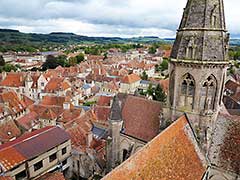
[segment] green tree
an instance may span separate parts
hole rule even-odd
[[[148,51],[150,55],[151,54],[155,54],[157,51],[156,47],[155,46],[151,46]]]
[[[166,102],[166,98],[167,98],[165,93],[160,85],[161,84],[158,84],[154,91],[153,98],[154,100],[162,102]]]
[[[149,84],[147,91],[147,93],[149,96],[153,96],[154,92],[154,88],[153,88],[152,84]]]
[[[0,66],[4,66],[5,65],[5,61],[2,55],[0,55]]]
[[[69,65],[72,66],[76,65],[77,63],[77,58],[75,57],[70,57],[69,60]]]
[[[168,60],[167,59],[163,59],[163,60],[159,67],[161,71],[164,71],[168,69]]]
[[[80,53],[80,54],[76,56],[77,62],[78,64],[85,60],[85,57],[83,53]]]
[[[148,76],[146,72],[147,71],[143,71],[142,76],[141,74],[141,79],[144,80],[148,80]]]

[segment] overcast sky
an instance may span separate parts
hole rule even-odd
[[[0,28],[4,28],[17,29],[23,32],[48,33],[53,32],[71,32],[82,35],[97,36],[118,36],[122,37],[143,36],[175,37],[175,31],[179,24],[187,0],[0,0]],[[226,17],[229,31],[233,37],[240,37],[240,13],[239,9],[240,5],[240,0],[225,0]]]

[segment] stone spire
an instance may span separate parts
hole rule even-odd
[[[113,100],[113,102],[110,115],[110,120],[115,121],[121,121],[122,119],[121,113],[121,109],[119,99],[117,95],[116,95]]]
[[[227,34],[225,22],[224,9],[223,0],[189,0],[184,11],[182,19],[180,26],[178,30],[176,41],[175,41],[171,57],[176,60],[192,60],[208,62],[220,62],[227,61],[228,58],[227,55],[229,39],[229,34]]]

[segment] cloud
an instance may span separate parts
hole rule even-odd
[[[150,35],[154,35],[162,37],[173,37],[181,19],[183,10],[186,4],[186,0],[159,0],[80,0],[26,0],[22,1],[16,0],[0,0],[0,27],[4,27],[6,28],[13,27],[21,30],[25,32],[38,32],[47,33],[53,31],[57,31],[72,32],[85,35],[106,36],[127,36]],[[230,0],[225,1],[228,26],[232,34],[236,35],[240,34],[240,30],[238,20],[238,15],[237,5],[240,4],[239,0]]]

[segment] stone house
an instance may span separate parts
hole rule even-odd
[[[1,173],[2,175],[11,177],[15,180],[22,179],[35,179],[49,172],[54,171],[61,171],[67,174],[71,165],[71,162],[69,158],[71,155],[71,141],[69,135],[65,131],[58,127],[47,127],[28,134],[24,135],[13,141],[0,146],[0,151]],[[45,140],[48,139],[48,141]]]

